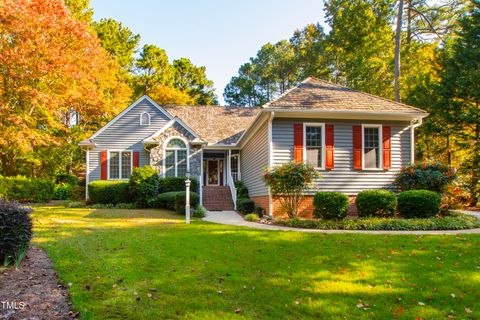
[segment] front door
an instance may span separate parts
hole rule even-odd
[[[208,171],[207,175],[208,181],[208,185],[219,185],[219,160],[209,160],[207,161]]]

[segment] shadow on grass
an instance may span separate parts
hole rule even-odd
[[[38,243],[47,250],[62,280],[72,284],[70,290],[74,304],[84,318],[100,319],[113,318],[145,319],[164,318],[212,319],[223,318],[267,319],[410,318],[443,318],[451,314],[463,319],[480,317],[479,279],[473,276],[480,268],[479,236],[395,236],[373,235],[332,235],[256,230],[197,222],[187,226],[182,223],[168,224],[168,216],[138,218],[129,218],[114,212],[108,217],[98,212],[77,213],[78,223],[44,224],[36,230]],[[242,313],[233,312],[240,307]]]

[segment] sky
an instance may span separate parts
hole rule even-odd
[[[181,57],[188,57],[195,65],[206,66],[208,79],[213,79],[220,104],[223,104],[223,90],[232,77],[236,75],[240,65],[246,62],[267,42],[274,43],[283,39],[289,39],[295,30],[302,28],[309,23],[324,23],[323,0],[184,0],[91,0],[95,21],[104,18],[114,18],[141,36],[141,47],[145,44],[153,44],[165,49],[171,61]]]

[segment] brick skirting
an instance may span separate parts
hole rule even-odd
[[[299,217],[304,218],[313,218],[313,195],[309,195],[305,196],[300,205],[299,212]],[[255,206],[258,206],[263,208],[268,215],[269,213],[269,196],[252,196],[251,199],[255,202]],[[277,199],[273,199],[272,205],[273,217],[278,218],[284,218],[287,216],[281,212],[280,207],[280,201]],[[349,196],[349,215],[356,215],[355,196]]]

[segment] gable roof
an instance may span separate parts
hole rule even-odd
[[[232,145],[236,143],[244,131],[250,126],[257,115],[261,110],[261,108],[231,107],[215,106],[210,105],[206,106],[192,106],[166,105],[162,107],[172,115],[179,118],[188,126],[199,135],[200,138],[207,141],[212,144],[221,144]]]
[[[392,113],[402,113],[424,115],[428,115],[424,110],[370,94],[359,91],[326,81],[310,77],[305,80],[295,87],[287,91],[276,99],[264,105],[263,108],[276,110],[281,109],[297,110],[340,111],[365,112]]]

